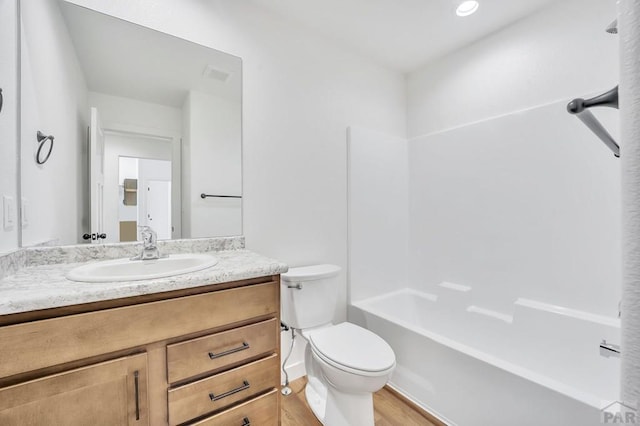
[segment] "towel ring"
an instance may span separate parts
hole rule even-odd
[[[45,164],[48,160],[52,152],[53,148],[54,140],[54,136],[50,135],[46,135],[39,131],[37,133],[37,141],[39,145],[37,151],[36,156],[36,160],[37,164],[41,165]],[[44,159],[42,158],[43,148],[48,140],[50,141],[49,148],[46,152]]]

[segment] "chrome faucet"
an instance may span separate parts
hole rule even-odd
[[[151,227],[147,226],[140,226],[139,228],[143,243],[143,247],[141,253],[130,260],[151,260],[158,259],[166,256],[161,256],[159,252],[157,245],[157,234]]]

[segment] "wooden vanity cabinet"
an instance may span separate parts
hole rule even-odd
[[[117,359],[52,375],[0,389],[0,425],[36,425],[40,424],[74,426],[89,425],[125,425],[148,424],[147,389],[147,363],[146,354],[141,354]]]
[[[129,425],[230,424],[277,425],[280,421],[280,402],[279,398],[280,364],[279,275],[262,278],[36,312],[0,317],[0,425]]]

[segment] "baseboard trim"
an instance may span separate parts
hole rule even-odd
[[[446,423],[435,415],[426,410],[423,406],[404,394],[399,390],[391,385],[388,384],[383,387],[395,396],[408,406],[409,406],[424,417],[430,422],[437,426],[448,426]]]
[[[305,371],[304,361],[300,361],[293,364],[285,366],[285,370],[287,371],[289,382],[291,382],[306,375],[306,369]],[[284,374],[281,374],[281,384],[284,385],[285,383],[285,378]]]

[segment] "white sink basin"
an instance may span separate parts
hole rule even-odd
[[[73,281],[94,282],[132,281],[167,277],[199,271],[213,266],[218,263],[218,259],[208,254],[176,254],[164,258],[153,260],[139,260],[121,259],[98,262],[80,266],[68,272],[66,278]]]

